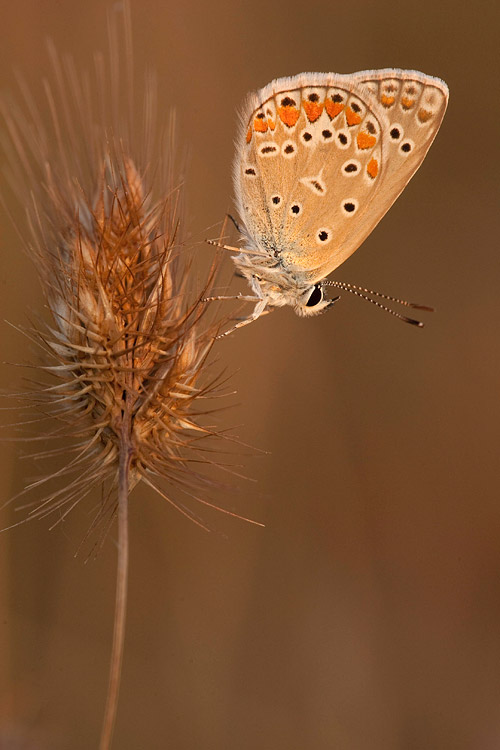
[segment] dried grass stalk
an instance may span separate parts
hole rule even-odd
[[[192,510],[171,495],[171,487],[210,505],[199,493],[205,480],[196,467],[208,458],[199,440],[223,434],[200,423],[203,401],[217,390],[218,378],[207,378],[207,359],[221,324],[206,319],[208,306],[203,300],[215,276],[212,268],[203,287],[192,293],[192,267],[181,237],[180,188],[175,184],[173,164],[175,153],[172,126],[162,141],[155,133],[155,99],[152,81],[146,87],[138,137],[130,114],[122,117],[123,110],[134,111],[129,18],[125,15],[126,102],[120,99],[118,37],[116,18],[110,25],[111,52],[109,66],[96,55],[94,76],[78,75],[71,59],[60,60],[52,48],[52,83],[45,83],[45,108],[50,114],[49,122],[21,81],[23,105],[3,101],[2,110],[9,138],[4,144],[12,185],[26,209],[25,244],[40,274],[51,320],[25,331],[42,348],[46,362],[41,369],[53,380],[38,384],[23,397],[40,412],[40,420],[52,419],[41,440],[56,438],[60,446],[39,451],[36,455],[41,461],[61,452],[70,454],[64,466],[32,483],[28,490],[50,487],[31,509],[30,518],[56,514],[58,523],[87,496],[100,487],[106,487],[91,529],[100,531],[100,541],[118,515],[118,561],[115,623],[108,698],[100,748],[110,748],[117,703],[124,641],[128,562],[128,497],[132,488],[142,480],[187,515],[203,525]]]

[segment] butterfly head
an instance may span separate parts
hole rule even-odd
[[[325,299],[323,287],[320,282],[313,285],[307,285],[302,288],[292,283],[287,283],[282,286],[267,282],[263,279],[254,279],[253,288],[263,300],[266,300],[267,306],[274,307],[279,307],[287,305],[291,306],[294,310],[296,314],[302,317],[311,317],[320,314],[333,305],[338,298],[330,299]]]
[[[313,284],[308,280],[299,279],[300,274],[295,275],[290,269],[285,269],[278,263],[259,262],[255,257],[249,258],[244,252],[234,259],[242,276],[246,277],[255,294],[270,307],[280,307],[290,305],[298,316],[308,317],[320,314],[333,305],[338,298],[330,299],[325,299],[323,285],[319,282]]]

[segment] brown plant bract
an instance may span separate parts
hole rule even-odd
[[[134,147],[130,24],[125,12],[127,118],[121,115],[116,19],[110,25],[110,70],[96,55],[96,79],[78,75],[70,58],[62,62],[51,49],[54,84],[45,83],[46,104],[50,113],[50,127],[22,82],[23,106],[3,102],[3,115],[10,139],[4,150],[10,168],[11,184],[26,208],[25,244],[40,274],[51,321],[24,332],[43,349],[47,363],[41,367],[56,383],[40,383],[23,397],[56,423],[41,439],[53,436],[64,444],[35,454],[41,461],[68,451],[72,457],[64,466],[32,483],[27,489],[35,490],[54,480],[62,484],[35,502],[31,518],[56,513],[58,523],[95,488],[106,487],[91,529],[101,529],[101,541],[117,513],[119,534],[115,624],[107,707],[100,748],[110,748],[117,703],[124,637],[128,562],[128,494],[142,479],[186,515],[201,523],[192,510],[171,495],[171,487],[207,505],[212,504],[197,493],[209,483],[194,467],[208,458],[200,449],[200,438],[222,434],[200,423],[200,402],[218,387],[218,378],[206,379],[207,358],[221,324],[207,321],[206,293],[214,280],[215,266],[209,271],[203,288],[191,293],[192,264],[180,236],[180,188],[173,182],[175,149],[171,127],[163,143],[155,134],[155,98],[152,83],[145,87],[142,128]],[[163,148],[168,163],[159,165],[157,148]]]

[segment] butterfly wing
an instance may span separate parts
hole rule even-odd
[[[354,252],[388,209],[420,164],[437,131],[446,107],[445,85],[421,74],[387,70],[348,75],[308,74],[275,81],[249,98],[242,117],[234,169],[236,199],[249,245],[279,256],[283,264],[300,283],[315,282],[329,273]],[[394,138],[389,134],[395,113],[399,114],[400,137]],[[390,108],[387,97],[393,81],[398,84]],[[411,85],[415,102],[408,107]],[[410,143],[410,153],[402,148]]]
[[[383,133],[382,146],[383,158],[382,179],[378,185],[377,196],[368,208],[365,219],[368,232],[361,227],[350,236],[351,254],[359,246],[393,204],[422,163],[435,137],[443,119],[447,107],[449,91],[447,86],[442,80],[414,71],[407,71],[396,69],[386,69],[377,71],[367,71],[355,74],[354,77],[359,84],[369,89],[372,95],[383,107],[388,121]],[[335,263],[327,272],[328,273],[339,264]]]

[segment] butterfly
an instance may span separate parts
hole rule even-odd
[[[234,165],[234,191],[241,224],[235,223],[242,236],[242,248],[227,248],[238,252],[233,258],[240,276],[247,278],[253,294],[238,298],[255,302],[253,312],[229,331],[251,322],[273,308],[289,305],[301,316],[315,315],[331,307],[338,298],[327,300],[324,294],[325,286],[332,285],[366,298],[380,307],[388,308],[365,295],[368,291],[355,286],[324,279],[358,248],[395,201],[422,162],[441,124],[448,103],[448,86],[441,80],[416,71],[385,69],[351,74],[309,73],[275,80],[260,90],[249,95],[241,112]],[[431,309],[377,293],[371,294],[422,309]],[[420,323],[390,311],[408,322]]]

